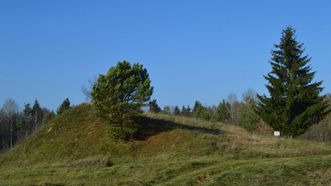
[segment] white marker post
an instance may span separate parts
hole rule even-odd
[[[276,137],[280,137],[281,134],[280,131],[274,131],[274,136]]]

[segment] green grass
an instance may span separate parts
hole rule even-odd
[[[141,117],[136,121],[141,130],[134,140],[128,142],[112,140],[107,134],[105,121],[95,117],[92,105],[83,104],[68,111],[40,129],[32,138],[17,146],[12,150],[0,156],[0,185],[326,185],[331,184],[331,147],[326,145],[307,141],[269,137],[248,133],[243,128],[189,118],[152,114],[147,114]]]

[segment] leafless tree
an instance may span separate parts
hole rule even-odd
[[[229,112],[230,110],[231,121],[234,122],[235,122],[236,114],[236,113],[239,109],[239,103],[237,97],[238,96],[234,93],[230,93],[227,98],[226,100],[230,105]]]
[[[252,89],[250,89],[246,90],[242,95],[242,98],[245,103],[250,105],[256,103],[257,96],[256,92]]]
[[[5,116],[8,120],[10,124],[10,148],[14,147],[13,146],[13,133],[14,117],[19,111],[19,107],[15,100],[11,99],[7,99],[4,103],[1,109]]]
[[[91,92],[92,94],[93,87],[96,81],[97,81],[97,77],[93,77],[95,78],[88,80],[87,84],[81,87],[81,90],[82,92],[85,96],[86,97],[86,101],[91,101],[92,99]]]

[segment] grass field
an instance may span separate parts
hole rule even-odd
[[[43,127],[31,138],[16,147],[12,150],[0,156],[0,185],[331,185],[331,146],[301,140],[277,138],[248,133],[243,128],[189,118],[152,114],[147,114],[139,118],[137,122],[141,129],[135,139],[129,142],[112,140],[107,134],[106,127],[106,122],[95,117],[93,107],[88,104],[83,104],[70,110]]]

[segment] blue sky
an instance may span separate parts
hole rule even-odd
[[[317,71],[316,80],[324,80],[324,93],[331,92],[331,21],[331,1],[286,0],[274,1],[260,0],[242,1],[236,0],[227,1],[215,0],[202,1],[182,0],[138,0],[107,1],[93,0],[88,1],[80,0],[1,0],[0,8],[0,103],[9,98],[15,99],[20,105],[38,99],[42,105],[54,109],[67,97],[76,105],[85,100],[80,88],[100,73],[104,73],[119,61],[124,60],[142,63],[149,71],[155,91],[153,96],[162,105],[188,105],[197,100],[209,105],[216,104],[230,93],[236,93],[240,98],[243,91],[251,88],[260,93],[266,93],[264,75],[271,70],[268,62],[273,45],[279,42],[281,31],[285,26],[292,25],[297,29],[298,40],[305,43],[306,53],[312,57],[312,68]]]

